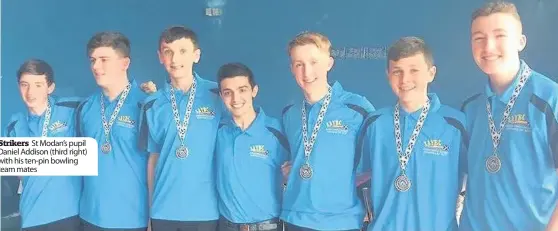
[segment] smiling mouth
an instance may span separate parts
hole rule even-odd
[[[238,109],[243,107],[245,103],[234,103],[236,104],[232,104],[231,107],[235,109]]]
[[[399,91],[406,92],[411,91],[415,89],[417,87],[415,86],[413,87],[402,87],[398,88],[401,90]]]
[[[172,65],[169,67],[173,70],[178,70],[183,68],[185,66],[183,65]]]

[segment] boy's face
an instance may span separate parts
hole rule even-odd
[[[53,83],[49,86],[45,75],[41,75],[23,74],[19,81],[19,88],[21,96],[24,102],[28,108],[36,108],[46,104],[49,95],[54,91],[55,84]]]
[[[131,60],[127,57],[122,57],[117,51],[110,47],[100,47],[95,49],[94,49],[90,55],[90,64],[92,72],[94,76],[95,80],[99,86],[104,87],[109,86],[116,81],[116,78],[125,76],[128,69]]]
[[[237,77],[227,78],[223,79],[220,83],[220,95],[225,105],[234,117],[239,117],[253,109],[253,100],[256,96],[258,92],[258,86],[251,87],[248,77],[244,76],[235,76]]]
[[[299,87],[306,92],[310,92],[317,87],[322,87],[327,85],[327,73],[332,67],[334,62],[332,57],[314,45],[308,44],[310,45],[297,46],[293,47],[290,52],[291,64],[291,70]]]
[[[395,94],[401,102],[409,102],[416,99],[423,99],[427,94],[427,88],[429,83],[432,82],[436,73],[436,67],[428,65],[422,53],[419,53],[396,61],[390,60],[387,72],[389,82],[392,89]]]
[[[182,78],[192,74],[193,68],[194,63],[198,63],[201,53],[200,49],[196,48],[191,40],[187,38],[182,38],[169,43],[162,42],[158,54],[160,61],[164,66],[166,70],[169,74],[171,78]]]
[[[522,35],[520,22],[511,15],[506,13],[496,13],[488,16],[482,16],[475,19],[472,23],[471,33],[472,51],[475,62],[482,71],[488,75],[494,75],[505,74],[514,69],[519,57],[519,52],[523,50],[526,44],[526,37]]]

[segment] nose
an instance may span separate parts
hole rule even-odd
[[[101,62],[97,60],[94,61],[93,60],[91,65],[94,72],[96,72],[101,69]]]
[[[402,84],[404,84],[410,82],[410,76],[411,78],[410,73],[406,72],[402,72],[401,75],[400,80]]]
[[[312,72],[312,68],[310,66],[306,66],[306,64],[303,68],[303,73],[305,78],[306,77],[310,76]]]
[[[485,47],[483,47],[486,52],[490,52],[494,49],[495,45],[495,39],[491,38],[487,38],[485,41],[484,46]]]

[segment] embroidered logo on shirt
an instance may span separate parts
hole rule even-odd
[[[210,120],[214,118],[215,117],[215,113],[210,107],[204,106],[202,107],[198,107],[196,110],[196,115],[197,119],[201,119]]]
[[[506,125],[506,129],[523,132],[530,132],[531,128],[527,117],[526,114],[516,114],[510,116]]]
[[[349,129],[347,125],[344,124],[342,120],[331,120],[326,123],[326,131],[329,133],[346,135],[347,134]]]
[[[264,145],[252,145],[250,148],[250,155],[256,157],[265,158],[268,156],[269,152],[270,151],[266,150]]]
[[[448,154],[449,150],[449,146],[443,143],[442,140],[436,139],[431,139],[424,142],[424,153],[427,154],[433,155],[444,156]]]
[[[56,121],[50,125],[49,130],[50,130],[52,134],[54,134],[65,131],[67,128],[67,123],[60,121]]]
[[[131,117],[130,116],[122,115],[117,118],[117,124],[124,127],[130,128],[134,128],[135,126],[135,121],[131,119]]]

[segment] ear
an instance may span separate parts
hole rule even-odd
[[[158,48],[157,53],[159,60],[160,64],[161,64],[165,63],[163,61],[163,59],[164,61],[163,56],[160,50]]]
[[[194,63],[196,63],[196,65],[199,61],[201,57],[201,48],[200,50],[199,48],[195,50],[194,53]]]
[[[523,51],[526,46],[527,42],[527,40],[526,36],[522,34],[520,38],[519,51],[519,52]]]
[[[257,95],[259,91],[259,89],[258,85],[255,85],[252,90],[252,98],[255,98]]]
[[[123,63],[124,61],[123,66],[123,70],[127,70],[129,68],[131,61],[132,60],[128,57],[125,57]]]
[[[48,87],[48,93],[49,95],[52,94],[55,89],[55,83],[54,82],[49,86]]]
[[[334,65],[334,61],[335,62],[333,57],[331,56],[329,56],[328,61],[328,69],[326,70],[330,71]]]
[[[434,80],[437,70],[436,66],[434,64],[429,70],[429,76],[428,83],[430,83]]]

